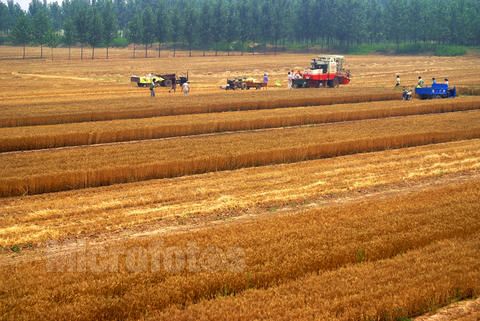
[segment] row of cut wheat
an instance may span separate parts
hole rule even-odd
[[[191,137],[104,146],[79,147],[70,149],[4,154],[0,155],[0,196],[8,196],[43,193],[72,189],[107,185],[159,178],[165,178],[216,171],[300,161],[395,148],[399,148],[476,138],[480,138],[480,111],[416,116],[331,124],[319,126],[249,132],[203,137]]]
[[[129,227],[155,229],[173,225],[197,224],[198,220],[203,221],[216,220],[219,214],[223,217],[236,216],[251,211],[260,215],[285,207],[298,206],[302,207],[312,203],[323,203],[350,195],[357,197],[362,193],[377,192],[391,187],[418,184],[442,177],[464,174],[473,175],[480,170],[480,139],[355,155],[290,164],[252,168],[183,177],[88,189],[11,199],[0,199],[0,246],[39,244],[47,240],[57,240],[84,234],[99,236],[125,230]]]
[[[340,157],[332,159],[326,159],[205,174],[165,180],[158,180],[57,193],[15,198],[0,199],[0,246],[9,247],[15,245],[21,246],[38,245],[47,240],[59,240],[85,234],[103,237],[127,229],[156,229],[179,224],[183,226],[218,219],[219,215],[226,217],[241,215],[250,210],[259,215],[273,212],[284,207],[302,207],[312,203],[321,204],[348,196],[358,197],[363,194],[406,185],[421,184],[447,176],[474,175],[480,171],[480,139],[464,141]]]
[[[70,124],[8,128],[0,128],[0,152],[14,151],[97,144],[138,140],[143,140],[231,131],[251,130],[269,128],[370,119],[421,114],[440,113],[480,109],[480,98],[474,97],[469,98],[445,101],[391,102],[381,102],[346,105],[335,105],[319,107],[292,108],[269,110],[246,111],[233,113],[220,113],[174,116],[129,120],[121,120],[101,122],[90,122]]]
[[[478,232],[480,225],[480,186],[477,178],[466,182],[437,187],[401,196],[393,196],[275,216],[233,224],[212,226],[208,229],[128,241],[115,241],[110,244],[79,244],[77,249],[67,242],[67,256],[46,252],[47,257],[38,262],[16,263],[0,269],[0,289],[15,289],[5,291],[2,300],[4,318],[55,320],[120,320],[141,318],[147,311],[167,309],[176,305],[187,306],[186,314],[191,312],[188,307],[202,299],[212,299],[231,294],[238,294],[251,288],[268,288],[315,273],[338,269],[347,265],[390,258],[405,252],[411,261],[418,257],[408,252],[440,240],[468,236]],[[404,272],[417,273],[417,265],[433,271],[437,265],[432,261],[426,261],[422,264],[406,264],[401,266]],[[454,271],[443,270],[442,283],[458,287]],[[468,275],[469,269],[458,261],[455,271]],[[371,279],[373,285],[382,288],[387,282],[383,278]],[[328,290],[341,295],[346,290],[342,287]],[[222,306],[221,301],[213,301],[212,311]],[[463,255],[465,249],[460,242],[456,250]],[[414,285],[411,290],[421,293],[421,285]],[[398,271],[388,270],[388,274],[394,279]],[[434,299],[430,295],[422,299]],[[181,260],[186,257],[188,264]],[[453,255],[454,262],[459,258]],[[439,277],[435,271],[434,278]]]
[[[208,301],[204,300],[195,305],[186,308],[174,307],[155,313],[148,311],[148,318],[141,317],[136,320],[200,321],[215,320],[270,320],[274,321],[305,320],[353,321],[362,320],[405,320],[426,313],[456,301],[480,295],[480,233],[471,237],[454,239],[437,242],[424,248],[407,252],[394,258],[355,266],[350,266],[331,272],[317,275],[313,273],[301,279],[270,289],[251,290],[244,294]]]
[[[163,116],[249,110],[267,109],[291,107],[325,105],[392,100],[400,100],[400,93],[382,90],[374,90],[370,93],[362,93],[357,91],[342,93],[335,91],[317,92],[308,90],[307,92],[299,92],[295,93],[285,92],[249,96],[243,95],[234,96],[216,95],[201,97],[179,97],[175,99],[153,100],[134,98],[121,100],[109,99],[92,102],[54,104],[48,104],[21,106],[5,106],[0,114],[0,127],[7,127],[41,125],[80,122],[98,121],[122,119],[146,118]]]
[[[473,86],[474,87],[457,87],[457,92],[462,95],[469,95],[476,96],[480,96],[480,87],[476,86],[477,87]]]

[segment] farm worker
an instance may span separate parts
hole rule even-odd
[[[424,81],[420,75],[418,78],[418,81],[417,88],[422,88],[424,85]]]
[[[398,74],[396,77],[396,87],[399,87],[400,85],[400,77]]]
[[[403,90],[402,96],[403,100],[411,100],[412,96],[412,91],[409,90],[404,87]]]
[[[432,78],[432,85],[435,85],[437,83],[435,78]]]
[[[269,78],[267,73],[264,73],[263,82],[265,84],[265,88],[267,88],[268,84]]]
[[[150,85],[150,91],[151,97],[155,97],[155,82],[153,79]]]
[[[169,88],[169,93],[171,93],[172,89],[175,94],[176,92],[176,84],[177,86],[176,80],[173,80],[172,83],[172,85],[170,89]]]
[[[293,70],[291,73],[289,70],[288,75],[288,89],[291,89],[292,88],[293,76]]]
[[[182,86],[182,90],[184,94],[184,96],[188,96],[190,89],[188,82],[185,82]]]
[[[444,80],[446,85],[447,85],[447,88],[449,86],[449,82],[448,78],[444,78],[446,79]]]

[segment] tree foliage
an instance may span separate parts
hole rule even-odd
[[[355,45],[380,43],[413,44],[422,43],[427,44],[480,45],[480,1],[476,0],[281,0],[98,0],[63,0],[61,4],[53,3],[46,5],[38,0],[32,0],[26,13],[12,1],[8,0],[7,4],[0,3],[0,32],[9,34],[17,25],[17,20],[21,19],[23,25],[27,18],[33,25],[31,42],[45,44],[48,29],[71,34],[73,29],[77,43],[109,47],[116,35],[127,37],[130,43],[142,43],[147,47],[155,42],[168,44],[173,47],[226,50],[251,47],[275,48],[289,45],[304,48],[314,45],[326,48],[348,48]],[[71,45],[71,37],[64,36],[65,43]],[[22,42],[22,38],[15,41]]]

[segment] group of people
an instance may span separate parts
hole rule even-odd
[[[405,100],[411,100],[413,95],[413,94],[412,90],[408,89],[405,87],[403,87],[402,99]],[[425,86],[425,82],[421,76],[419,76],[416,88],[422,88]],[[400,87],[400,75],[396,75],[395,87]],[[432,79],[432,86],[438,83],[435,77],[434,76]],[[444,84],[448,86],[449,86],[449,82],[448,78],[444,78]]]
[[[423,88],[425,85],[425,83],[421,76],[418,77],[417,88]],[[438,84],[436,78],[432,78],[432,85]],[[449,82],[448,78],[445,78],[444,81],[444,85],[445,83],[448,87],[449,86]]]
[[[418,77],[417,88],[422,88],[425,86],[425,82],[421,76]],[[396,75],[396,82],[395,87],[400,87],[400,75]],[[449,86],[449,82],[448,78],[445,78],[444,81],[444,85],[445,83],[448,87]],[[438,84],[437,83],[436,78],[432,78],[432,85]]]
[[[187,81],[182,84],[182,91],[184,95],[184,96],[188,96],[190,92],[190,86],[188,81]],[[152,79],[152,81],[149,87],[150,91],[150,95],[152,98],[155,97],[155,90],[156,84],[154,79]],[[170,93],[173,88],[174,92],[176,89],[176,84],[172,84],[172,89],[169,90]]]
[[[288,72],[288,89],[293,89],[293,83],[294,79],[301,79],[301,72],[292,70]],[[190,92],[190,86],[188,81],[182,84],[182,91],[184,96],[188,96]],[[155,91],[156,83],[153,79],[150,85],[150,89],[151,97],[155,97]],[[417,88],[423,88],[425,85],[423,78],[419,75],[417,84]],[[401,83],[400,75],[396,75],[396,82],[395,87],[400,87]],[[263,80],[266,87],[268,84],[269,78],[267,73],[264,73]],[[407,101],[410,95],[411,97],[411,92],[409,96],[407,92],[404,87],[404,97]],[[436,78],[432,78],[432,85],[437,84]],[[448,77],[444,79],[444,84],[449,85]]]
[[[293,87],[293,83],[294,79],[301,79],[302,77],[301,72],[292,70],[288,72],[288,89],[292,89]]]

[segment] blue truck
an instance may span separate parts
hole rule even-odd
[[[446,98],[452,98],[456,97],[456,89],[455,87],[451,88],[449,88],[447,84],[432,84],[432,86],[430,87],[417,87],[415,90],[415,94],[421,99]]]

